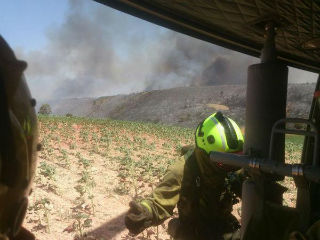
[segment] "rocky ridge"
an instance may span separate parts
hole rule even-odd
[[[213,112],[217,111],[221,111],[237,121],[242,125],[245,120],[246,96],[246,85],[220,85],[218,86],[183,87],[161,90],[148,91],[126,95],[120,95],[95,98],[83,98],[65,99],[53,102],[49,102],[55,115],[65,115],[68,113],[77,116],[100,118],[107,118],[134,121],[149,121],[158,123],[188,127],[195,127],[201,119]],[[308,117],[310,106],[312,99],[315,84],[290,84],[288,88],[287,103],[287,116],[293,117]]]

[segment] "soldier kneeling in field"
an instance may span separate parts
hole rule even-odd
[[[231,214],[233,204],[237,203],[237,198],[241,193],[241,185],[244,177],[241,171],[222,164],[215,164],[210,163],[209,153],[212,151],[242,153],[243,144],[243,137],[240,129],[236,123],[231,119],[224,116],[219,112],[213,114],[200,123],[195,132],[195,141],[196,147],[183,148],[182,152],[182,156],[174,165],[170,166],[162,181],[153,191],[151,197],[138,202],[134,201],[130,202],[130,208],[125,218],[125,224],[131,233],[136,234],[151,226],[159,225],[173,214],[173,210],[177,204],[179,214],[179,218],[173,219],[169,222],[168,232],[174,239],[189,240],[230,239],[235,237],[234,233],[238,230],[240,226],[236,218]]]

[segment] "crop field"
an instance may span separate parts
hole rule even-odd
[[[55,117],[39,116],[39,123],[40,141],[43,147],[38,156],[38,165],[32,194],[29,199],[29,206],[24,225],[34,233],[39,240],[52,239],[97,239],[101,240],[140,239],[170,239],[166,232],[166,222],[157,227],[153,227],[134,237],[129,235],[124,225],[124,215],[128,209],[128,204],[131,200],[146,197],[159,182],[170,164],[174,162],[180,155],[180,148],[185,145],[194,143],[193,129],[182,128],[149,123],[129,122],[104,119],[91,119],[71,117]],[[302,145],[302,139],[290,136],[286,143],[286,157],[291,162],[298,162]],[[285,195],[284,205],[294,206],[295,198],[295,187],[293,182],[286,178],[283,184],[289,188]],[[240,205],[236,205],[234,209],[235,214],[240,213]]]

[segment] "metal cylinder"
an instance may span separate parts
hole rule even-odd
[[[248,156],[268,159],[272,128],[275,122],[286,117],[286,106],[288,75],[288,69],[286,65],[272,59],[264,59],[265,62],[249,66],[248,71],[247,94],[246,119],[245,126],[245,140],[244,151]],[[282,196],[282,192],[277,190],[275,180],[283,179],[282,176],[269,175],[263,174],[267,177],[257,176],[252,171],[255,181],[249,186],[244,185],[243,212],[244,212],[241,229],[242,237],[246,229],[247,225],[254,212],[258,211],[259,208],[262,208],[264,199],[271,199],[277,203],[281,202]],[[278,162],[284,162],[285,136],[278,133],[273,139],[275,145],[274,150],[275,154],[273,154],[274,160]],[[263,191],[266,187],[268,188],[267,194]],[[257,185],[261,189],[257,192]],[[263,197],[261,196],[263,192]]]
[[[309,166],[305,166],[302,164],[288,164],[271,161],[261,158],[262,159],[256,158],[251,158],[245,155],[239,155],[230,153],[214,152],[210,152],[210,160],[212,164],[221,163],[225,165],[247,169],[248,171],[253,170],[257,170],[261,173],[272,174],[281,176],[298,177],[302,177],[306,180],[311,182],[320,183],[320,167]],[[272,195],[274,195],[276,191],[274,191]],[[271,188],[270,184],[268,187]]]
[[[275,122],[280,119],[285,118],[286,114],[286,99],[287,93],[288,71],[287,66],[276,61],[250,65],[248,71],[247,96],[245,138],[245,144],[244,149],[246,154],[254,155],[256,157],[268,158],[268,154],[272,127]],[[274,160],[282,162],[284,161],[284,146],[285,140],[284,136],[278,135],[275,139],[275,152],[277,153]]]
[[[258,191],[256,184],[253,181],[247,180],[243,182],[242,189],[242,196],[241,217],[241,238],[242,240],[247,226],[251,218],[255,212],[257,208],[257,204],[261,203],[261,200],[259,196]]]

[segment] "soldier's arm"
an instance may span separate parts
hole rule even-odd
[[[152,211],[153,219],[153,224],[155,225],[159,224],[172,215],[174,209],[178,202],[181,188],[181,183],[182,181],[185,162],[185,157],[179,157],[173,165],[169,167],[163,179],[160,184],[156,187],[152,193],[151,197],[144,200],[140,203],[148,208],[151,213]]]

